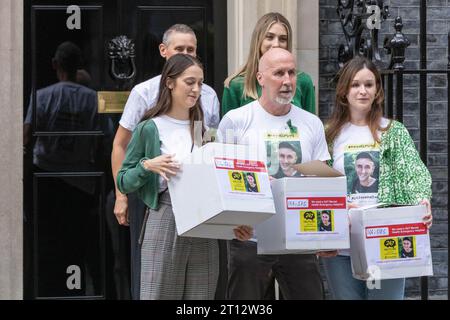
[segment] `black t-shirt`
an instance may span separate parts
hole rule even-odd
[[[401,258],[410,258],[414,257],[414,251],[412,250],[409,252],[407,252],[403,249],[402,248],[401,254]]]
[[[272,176],[276,179],[285,178],[283,177],[287,177],[289,176],[286,176],[281,168],[281,166],[275,175]],[[289,177],[302,177],[300,176],[302,175],[298,172],[297,172],[292,176]]]
[[[355,193],[377,193],[378,191],[378,180],[375,180],[373,184],[372,185],[368,187],[364,186],[361,185],[359,180],[357,177],[353,185],[352,191],[353,195]]]
[[[327,226],[322,223],[321,223],[319,227],[319,231],[332,231],[332,228],[331,223],[328,225]]]

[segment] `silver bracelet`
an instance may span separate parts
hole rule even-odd
[[[145,159],[145,158],[141,160],[140,163],[144,170],[150,172],[152,171],[148,169],[147,169],[144,164],[144,160],[145,161],[149,159]]]

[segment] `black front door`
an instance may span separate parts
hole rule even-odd
[[[226,14],[226,1],[194,0],[107,0],[101,1],[25,0],[25,18],[24,129],[24,154],[25,298],[129,298],[128,229],[118,226],[112,213],[113,199],[113,181],[111,176],[110,157],[113,139],[121,113],[113,108],[99,111],[98,92],[127,92],[136,84],[160,73],[164,61],[159,55],[158,46],[166,29],[176,23],[185,23],[193,28],[198,38],[198,55],[205,66],[205,82],[214,87],[220,98],[223,80],[226,76]],[[53,67],[52,60],[59,45],[69,41],[80,49],[81,55],[76,78],[67,79]],[[116,65],[113,71],[110,56],[115,49],[133,55],[135,69],[131,64]],[[109,41],[123,34],[134,42],[134,55],[130,47],[108,47]]]

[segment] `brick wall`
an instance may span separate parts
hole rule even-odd
[[[429,294],[431,299],[447,299],[448,273],[448,180],[447,105],[447,79],[445,75],[428,75],[428,98],[427,108],[428,120],[428,165],[433,177],[433,194],[432,205],[434,217],[434,224],[431,230],[431,239],[434,269],[434,276],[429,278]],[[320,50],[319,109],[319,115],[324,122],[328,117],[334,101],[334,88],[330,78],[326,74],[334,73],[338,70],[337,55],[339,46],[342,42],[343,36],[341,25],[336,12],[337,0],[320,0]],[[450,0],[427,0],[427,67],[431,69],[443,69],[447,67],[447,36],[450,29]],[[383,23],[380,31],[379,42],[381,47],[385,35],[391,36],[394,32],[393,21],[396,16],[401,16],[404,24],[403,32],[412,43],[406,51],[405,67],[410,69],[419,67],[420,54],[419,47],[419,10],[420,0],[385,0],[390,10],[390,17]],[[417,144],[419,137],[419,75],[404,75],[404,122]],[[406,297],[412,299],[420,299],[420,278],[407,279],[406,286]],[[388,61],[388,57],[382,52],[383,61]]]

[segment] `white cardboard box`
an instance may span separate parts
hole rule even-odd
[[[168,183],[178,234],[182,236],[221,239],[234,239],[233,229],[239,225],[254,225],[276,214],[266,164],[251,153],[248,146],[216,143],[208,143],[192,153],[189,157],[182,162],[182,170]],[[252,175],[256,181],[256,187],[251,191],[246,183],[247,175]]]
[[[426,213],[426,207],[422,205],[418,206],[406,206],[384,207],[376,205],[352,209],[349,212],[351,223],[351,256],[353,276],[358,279],[365,280],[370,278],[375,280],[425,276],[433,275],[429,233],[422,221],[423,217]],[[409,252],[403,251],[403,241],[406,247],[413,247]]]
[[[278,254],[311,253],[323,250],[345,249],[349,247],[349,233],[346,196],[346,177],[337,171],[329,167],[321,161],[313,161],[297,166],[297,170],[306,176],[295,178],[286,178],[276,179],[271,182],[276,210],[276,215],[256,226],[256,232],[258,239],[258,254]],[[331,225],[321,227],[321,216],[328,214]]]

